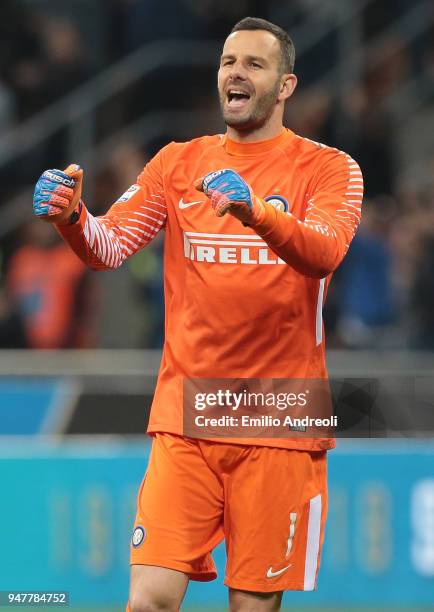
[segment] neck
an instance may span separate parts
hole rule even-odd
[[[242,143],[245,143],[270,140],[280,135],[284,128],[282,121],[282,117],[274,117],[272,116],[265,124],[260,127],[244,130],[239,130],[235,127],[227,126],[227,135],[231,140]]]

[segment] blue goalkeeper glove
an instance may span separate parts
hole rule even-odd
[[[217,216],[220,217],[228,213],[234,216],[247,225],[255,225],[261,222],[265,215],[264,205],[259,197],[255,196],[251,188],[241,176],[233,170],[229,169],[222,169],[208,174],[195,182],[195,188],[205,193],[211,200],[212,206]]]
[[[33,200],[33,211],[36,217],[54,223],[61,223],[67,221],[73,213],[79,204],[81,198],[82,188],[83,171],[77,164],[72,164],[63,171],[57,169],[47,170],[42,174],[37,183],[35,188]]]

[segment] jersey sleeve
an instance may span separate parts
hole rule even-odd
[[[363,195],[363,178],[358,164],[347,154],[337,151],[326,155],[313,181],[304,220],[298,219],[293,215],[278,211],[269,204],[265,203],[266,211],[264,221],[254,229],[277,255],[304,276],[323,278],[335,270],[346,254],[360,221]]]
[[[114,203],[105,215],[94,217],[83,204],[78,221],[72,225],[57,225],[56,228],[64,239],[85,264],[94,269],[110,269],[119,267],[124,260],[148,244],[166,224],[167,214],[162,174],[161,151],[145,167],[133,185]]]

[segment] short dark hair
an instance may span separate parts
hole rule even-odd
[[[235,24],[231,31],[231,34],[241,30],[264,30],[269,32],[277,38],[280,44],[281,54],[280,68],[282,73],[292,73],[294,69],[295,59],[295,48],[292,40],[286,31],[280,27],[264,19],[253,17],[246,17]]]

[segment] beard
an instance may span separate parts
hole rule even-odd
[[[243,112],[239,113],[232,111],[226,107],[227,99],[226,93],[220,94],[220,104],[222,116],[226,125],[240,131],[249,131],[260,128],[265,125],[271,116],[276,104],[278,94],[280,87],[280,78],[278,78],[272,88],[260,97],[253,101],[252,107]]]

